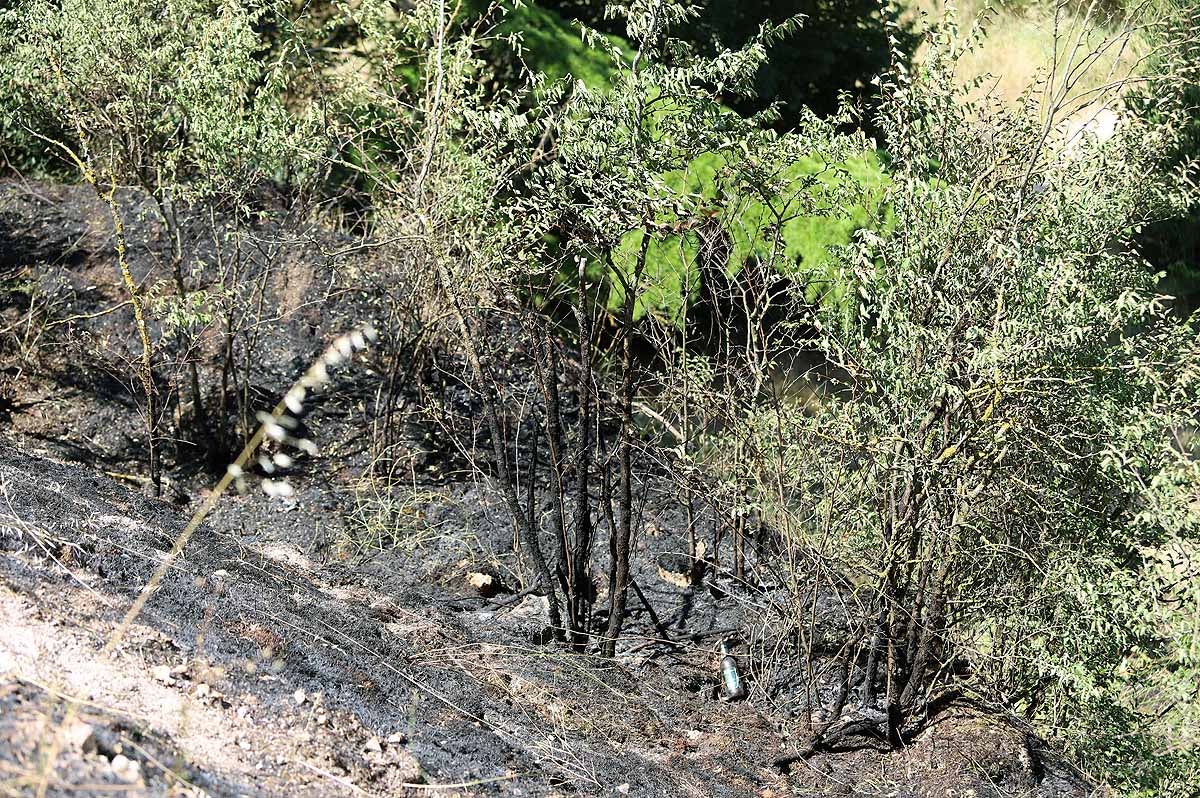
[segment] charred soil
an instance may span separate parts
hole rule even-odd
[[[0,322],[6,330],[0,376],[0,790],[7,794],[298,795],[731,795],[1083,796],[1096,790],[1019,721],[968,699],[948,697],[904,745],[857,735],[794,759],[810,728],[771,681],[787,678],[741,655],[751,698],[732,703],[719,700],[719,640],[753,622],[748,610],[770,601],[769,584],[740,584],[716,567],[698,580],[671,563],[687,555],[681,515],[648,462],[643,470],[628,622],[615,661],[576,653],[546,638],[547,601],[519,592],[521,566],[512,544],[513,526],[494,487],[462,464],[461,452],[480,445],[475,426],[453,442],[415,411],[417,388],[397,388],[384,414],[375,401],[396,373],[379,360],[346,375],[315,402],[303,422],[322,452],[287,468],[296,495],[272,498],[255,492],[226,495],[172,567],[111,658],[100,652],[208,489],[222,441],[163,438],[166,490],[153,498],[145,469],[146,427],[130,368],[137,355],[104,208],[85,189],[9,180],[0,183]],[[373,315],[373,298],[397,287],[373,283],[378,250],[289,214],[278,205],[243,239],[259,242],[245,261],[261,312],[238,340],[235,392],[241,404],[268,410],[330,338]],[[148,292],[160,263],[161,235],[142,199],[123,194],[121,210],[132,221],[130,264]],[[228,231],[215,215],[191,232],[194,285],[209,285]],[[403,487],[381,479],[369,432],[383,422],[395,428],[389,474],[402,473]],[[237,430],[240,404],[222,402],[215,390],[204,395],[212,426]],[[206,331],[190,342],[213,385],[222,341]],[[508,389],[515,400],[531,392],[515,342]],[[469,421],[473,405],[452,383],[441,387]],[[184,363],[190,352],[167,348],[163,362]],[[182,403],[163,411],[179,420],[196,411]]]

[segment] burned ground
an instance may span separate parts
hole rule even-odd
[[[693,590],[661,578],[660,563],[686,549],[678,507],[647,463],[633,577],[645,600],[630,596],[630,622],[614,663],[571,652],[545,639],[546,601],[535,596],[489,602],[469,584],[469,574],[486,572],[509,588],[520,583],[511,523],[490,483],[464,469],[455,448],[479,447],[470,396],[453,396],[469,434],[451,443],[414,413],[396,416],[408,480],[403,492],[372,479],[369,403],[389,374],[377,361],[339,381],[304,420],[323,451],[292,469],[295,498],[226,495],[170,571],[111,659],[99,652],[205,493],[212,471],[185,442],[168,453],[169,489],[161,500],[144,496],[142,424],[128,370],[134,352],[103,206],[83,189],[6,181],[0,189],[0,266],[6,274],[2,324],[8,329],[0,423],[0,782],[12,794],[34,794],[43,775],[52,793],[97,794],[133,787],[150,794],[275,795],[405,794],[638,795],[1087,795],[1093,790],[1020,723],[976,702],[951,701],[900,749],[884,741],[856,737],[781,770],[772,763],[797,747],[809,728],[767,679],[785,679],[786,669],[744,663],[758,684],[746,703],[717,701],[717,640],[749,623],[745,609],[770,603],[770,586],[718,578]],[[267,410],[328,339],[372,313],[372,252],[323,229],[295,231],[283,213],[256,231],[272,262],[260,262],[264,306],[244,387]],[[132,225],[131,260],[139,279],[149,273],[161,246],[152,220]],[[21,331],[32,311],[53,322],[38,339]],[[81,357],[82,342],[103,342],[111,360]],[[527,395],[517,351],[511,374],[513,397]],[[197,263],[211,263],[212,243],[197,231]],[[147,216],[136,195],[121,202],[131,220]],[[62,754],[49,772],[40,763],[54,744]],[[832,606],[822,622],[838,623]]]

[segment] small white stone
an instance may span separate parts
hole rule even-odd
[[[302,705],[305,701],[307,697],[306,691],[301,687],[294,692],[292,697],[294,701],[297,705]]]
[[[94,729],[91,725],[81,721],[76,720],[70,728],[64,729],[62,733],[67,746],[74,750],[84,750],[90,747],[95,748],[93,739]]]
[[[139,781],[141,777],[141,768],[138,762],[130,759],[121,754],[117,754],[111,761],[111,768],[113,772],[122,782],[131,783]]]

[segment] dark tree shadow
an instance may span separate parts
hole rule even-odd
[[[877,0],[706,0],[701,16],[686,28],[672,32],[707,53],[719,47],[739,47],[747,43],[765,22],[781,22],[800,14],[804,20],[798,31],[770,46],[768,64],[758,73],[754,99],[725,98],[728,103],[742,113],[754,113],[778,101],[781,114],[777,127],[785,130],[794,127],[805,106],[824,116],[838,110],[841,93],[848,93],[855,101],[869,108],[877,95],[871,79],[886,70],[893,56],[888,47],[888,22],[898,25],[890,31],[899,38],[899,50],[895,55],[906,63],[918,40],[910,24],[898,19],[886,19]],[[605,0],[547,0],[543,4],[566,17],[609,32],[624,35],[623,20],[604,19]]]

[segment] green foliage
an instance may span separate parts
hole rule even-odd
[[[874,0],[706,0],[694,4],[700,13],[672,31],[672,35],[681,38],[701,52],[710,55],[724,48],[739,48],[756,38],[762,26],[776,25],[797,17],[804,20],[799,27],[769,46],[767,62],[755,73],[748,95],[725,98],[746,115],[778,103],[783,129],[788,127],[810,110],[826,115],[839,111],[843,94],[847,93],[859,100],[870,100],[872,80],[890,66],[891,54],[885,22],[899,12]],[[615,33],[622,33],[604,13],[605,0],[550,0],[545,4],[568,18],[577,19],[590,26]],[[911,43],[909,30],[897,27],[892,32],[904,47]]]
[[[613,69],[612,61],[603,50],[589,45],[581,34],[579,27],[548,8],[532,4],[518,3],[504,15],[496,30],[503,37],[509,37],[507,43],[502,40],[498,42],[497,57],[520,58],[525,69],[543,74],[552,82],[566,77],[581,81],[594,90],[603,90],[609,86]],[[609,35],[609,47],[624,51],[631,58],[631,53],[628,43],[618,36]]]
[[[1143,231],[1140,240],[1147,258],[1166,273],[1164,289],[1182,299],[1185,306],[1193,308],[1200,306],[1200,205],[1177,218],[1157,220]],[[1200,160],[1200,81],[1187,86],[1184,97],[1185,103],[1191,110],[1191,117],[1172,155],[1176,163],[1183,164]],[[1131,106],[1140,109],[1147,100],[1153,110],[1153,97],[1134,96]],[[1200,60],[1200,46],[1192,45],[1190,49],[1192,59]],[[1166,9],[1180,4],[1181,0],[1159,0]]]
[[[876,154],[870,150],[854,154],[841,163],[831,163],[814,154],[795,155],[787,167],[771,177],[774,185],[764,193],[744,187],[733,196],[721,197],[721,174],[728,164],[720,155],[705,152],[681,171],[667,174],[665,183],[675,192],[707,202],[726,209],[717,216],[729,240],[728,255],[722,266],[732,279],[751,261],[769,263],[779,274],[804,286],[808,300],[845,309],[853,280],[846,278],[831,255],[831,249],[849,244],[857,230],[888,222],[881,202],[886,176]],[[650,241],[646,270],[652,277],[645,293],[639,297],[636,315],[651,314],[680,325],[685,322],[688,305],[699,298],[701,279],[700,247],[694,234],[671,234]],[[640,247],[641,233],[631,232],[619,246],[627,258]],[[664,225],[678,224],[678,220],[665,213],[657,220]],[[610,310],[616,310],[621,295],[619,291],[610,295]]]
[[[816,348],[827,361],[825,387],[794,392],[782,407],[776,391],[738,392],[745,416],[702,447],[698,459],[719,469],[732,495],[750,495],[796,545],[793,562],[812,556],[849,580],[849,588],[832,579],[828,590],[847,591],[862,620],[845,643],[859,647],[865,682],[853,700],[916,713],[960,661],[968,663],[973,689],[1030,717],[1097,774],[1136,793],[1165,795],[1194,776],[1195,738],[1186,729],[1198,710],[1193,684],[1200,664],[1189,627],[1200,611],[1195,591],[1186,587],[1195,563],[1165,567],[1166,552],[1193,552],[1200,535],[1200,464],[1193,431],[1200,420],[1200,343],[1195,324],[1178,321],[1155,289],[1156,277],[1131,244],[1142,224],[1180,212],[1193,198],[1192,175],[1163,167],[1188,121],[1180,93],[1196,66],[1178,46],[1196,35],[1193,27],[1161,28],[1154,115],[1126,118],[1114,138],[1063,148],[1046,135],[1072,111],[1068,81],[1028,95],[1016,110],[973,99],[953,78],[958,52],[950,35],[935,39],[922,70],[889,74],[878,124],[891,160],[884,198],[895,224],[858,230],[853,244],[835,251],[835,261],[856,282],[858,311],[853,317],[796,299],[782,312],[819,334],[816,342],[802,335],[779,361]],[[712,390],[699,383],[688,386],[696,398]],[[799,597],[812,577],[796,575]],[[754,453],[730,461],[728,451]]]
[[[302,132],[280,101],[285,72],[280,63],[265,64],[257,56],[263,45],[256,30],[272,10],[271,3],[235,3],[218,0],[115,0],[50,2],[26,0],[0,13],[0,23],[10,55],[0,69],[6,108],[1,124],[6,149],[23,149],[26,161],[47,163],[66,155],[36,133],[69,147],[101,173],[98,177],[139,186],[161,197],[166,190],[197,195],[234,194],[265,179],[283,179],[298,151],[297,140]]]
[[[800,132],[783,136],[763,127],[760,119],[746,120],[720,103],[722,93],[747,90],[768,44],[783,35],[787,28],[769,29],[742,50],[703,59],[663,33],[670,23],[692,18],[686,8],[669,3],[631,15],[627,23],[636,48],[632,59],[610,39],[588,30],[589,43],[609,53],[611,75],[607,91],[594,91],[583,82],[562,81],[540,89],[532,108],[472,114],[479,141],[489,143],[485,155],[502,164],[494,170],[512,181],[496,192],[506,200],[496,225],[519,232],[525,241],[514,249],[526,273],[546,275],[547,266],[582,256],[608,268],[607,304],[614,309],[624,306],[627,292],[635,293],[635,317],[650,312],[677,321],[680,309],[698,290],[698,228],[711,218],[732,244],[720,267],[733,274],[748,257],[764,258],[768,251],[786,252],[793,265],[805,256],[819,262],[824,244],[839,232],[816,231],[815,212],[838,216],[849,170],[836,165],[849,162],[867,174],[873,161],[863,140],[836,136],[834,129],[841,119],[823,120],[810,113]],[[545,130],[554,130],[553,156],[537,162]],[[816,158],[804,147],[820,147],[828,153]]]
[[[772,178],[778,185],[776,196],[760,197],[749,194],[717,200],[729,187],[720,185],[727,160],[715,151],[699,153],[691,162],[658,178],[674,196],[688,196],[692,202],[728,205],[721,218],[732,243],[726,268],[735,275],[749,258],[763,259],[777,236],[786,256],[776,260],[783,274],[809,284],[811,299],[842,306],[847,283],[827,268],[829,247],[848,244],[855,229],[874,222],[879,215],[878,198],[867,197],[868,205],[833,209],[820,195],[824,188],[815,188],[812,198],[797,195],[816,184],[823,186],[847,180],[877,186],[886,179],[878,157],[871,153],[859,153],[843,164],[829,164],[813,154],[794,158],[787,168]],[[577,80],[600,98],[613,89],[617,74],[628,66],[635,49],[627,40],[613,33],[580,35],[580,29],[552,11],[519,3],[495,28],[502,37],[492,46],[489,59],[495,61],[497,52],[519,55],[527,68],[553,82],[564,79]],[[645,267],[652,280],[637,301],[637,317],[649,314],[679,322],[689,301],[695,300],[700,287],[697,240],[693,234],[659,236],[649,243]],[[766,39],[753,41],[746,30],[740,38],[753,47],[784,53],[797,33],[789,24]],[[722,102],[732,99],[736,105],[739,92],[756,91],[755,83],[767,68],[762,59],[749,83],[734,90],[719,87],[713,96]],[[678,113],[669,102],[657,101],[650,110],[645,124],[652,126]],[[638,251],[641,233],[631,229],[617,249],[626,254]],[[609,294],[609,308],[615,312],[621,301],[620,280]],[[668,226],[680,224],[673,210],[660,214],[657,223]],[[690,30],[700,24],[692,10],[676,29]],[[701,75],[692,77],[697,92],[713,91]],[[601,8],[580,15],[592,21],[605,22]],[[795,123],[806,117],[794,108],[788,118]],[[777,14],[779,23],[790,18]]]
[[[798,30],[768,49],[768,65],[757,74],[751,98],[737,101],[734,106],[745,113],[778,103],[783,125],[788,125],[808,108],[824,115],[835,113],[849,97],[857,104],[868,105],[875,101],[874,78],[890,68],[893,57],[901,51],[906,52],[916,43],[907,27],[895,24],[902,9],[897,5],[876,0],[706,0],[705,11],[690,38],[698,42],[718,41],[728,46],[737,46],[751,38],[762,24],[776,23],[798,15],[803,21]]]

